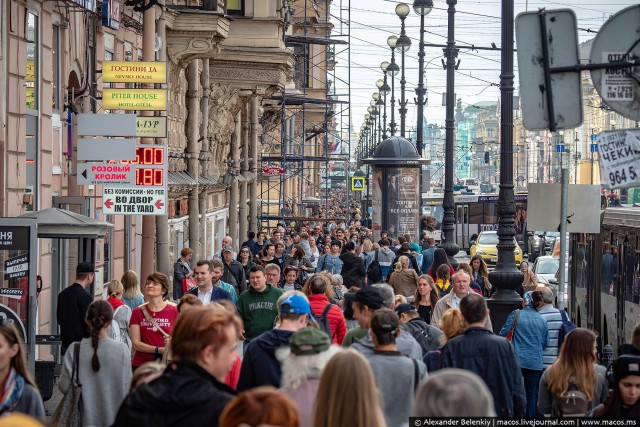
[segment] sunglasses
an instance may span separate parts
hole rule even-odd
[[[241,250],[241,253],[249,253],[249,251],[247,250]]]

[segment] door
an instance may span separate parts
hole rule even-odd
[[[456,207],[456,244],[462,249],[469,249],[469,208],[468,204],[457,204]]]

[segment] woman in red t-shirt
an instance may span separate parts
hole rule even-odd
[[[132,362],[133,370],[146,362],[160,359],[165,349],[166,337],[158,328],[161,328],[169,337],[178,314],[177,306],[163,299],[169,294],[169,284],[167,275],[157,272],[147,276],[144,288],[144,292],[149,302],[133,309],[130,324],[130,330],[133,348],[135,352]]]

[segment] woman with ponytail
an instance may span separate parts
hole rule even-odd
[[[89,306],[85,320],[90,334],[90,338],[85,338],[81,341],[72,343],[64,356],[63,369],[58,385],[61,391],[65,393],[69,390],[71,383],[71,375],[75,361],[75,347],[80,345],[78,365],[78,382],[82,387],[82,426],[111,426],[115,420],[118,409],[128,393],[132,374],[130,368],[130,353],[125,343],[108,338],[113,318],[113,309],[109,302],[102,300],[96,300]]]
[[[131,353],[132,345],[129,329],[132,310],[123,301],[124,285],[118,280],[112,280],[107,285],[107,301],[112,307],[114,311],[113,317],[119,327],[117,331],[112,327],[109,333],[109,337],[113,339],[119,340],[126,344]]]

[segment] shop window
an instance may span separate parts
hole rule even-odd
[[[244,16],[245,13],[244,0],[227,0],[227,13],[228,15],[239,16]]]
[[[33,110],[37,110],[39,106],[38,103],[38,88],[37,81],[39,61],[38,19],[38,16],[31,12],[27,12],[27,17],[26,40],[27,41],[26,70],[25,84],[26,104],[27,108]]]

